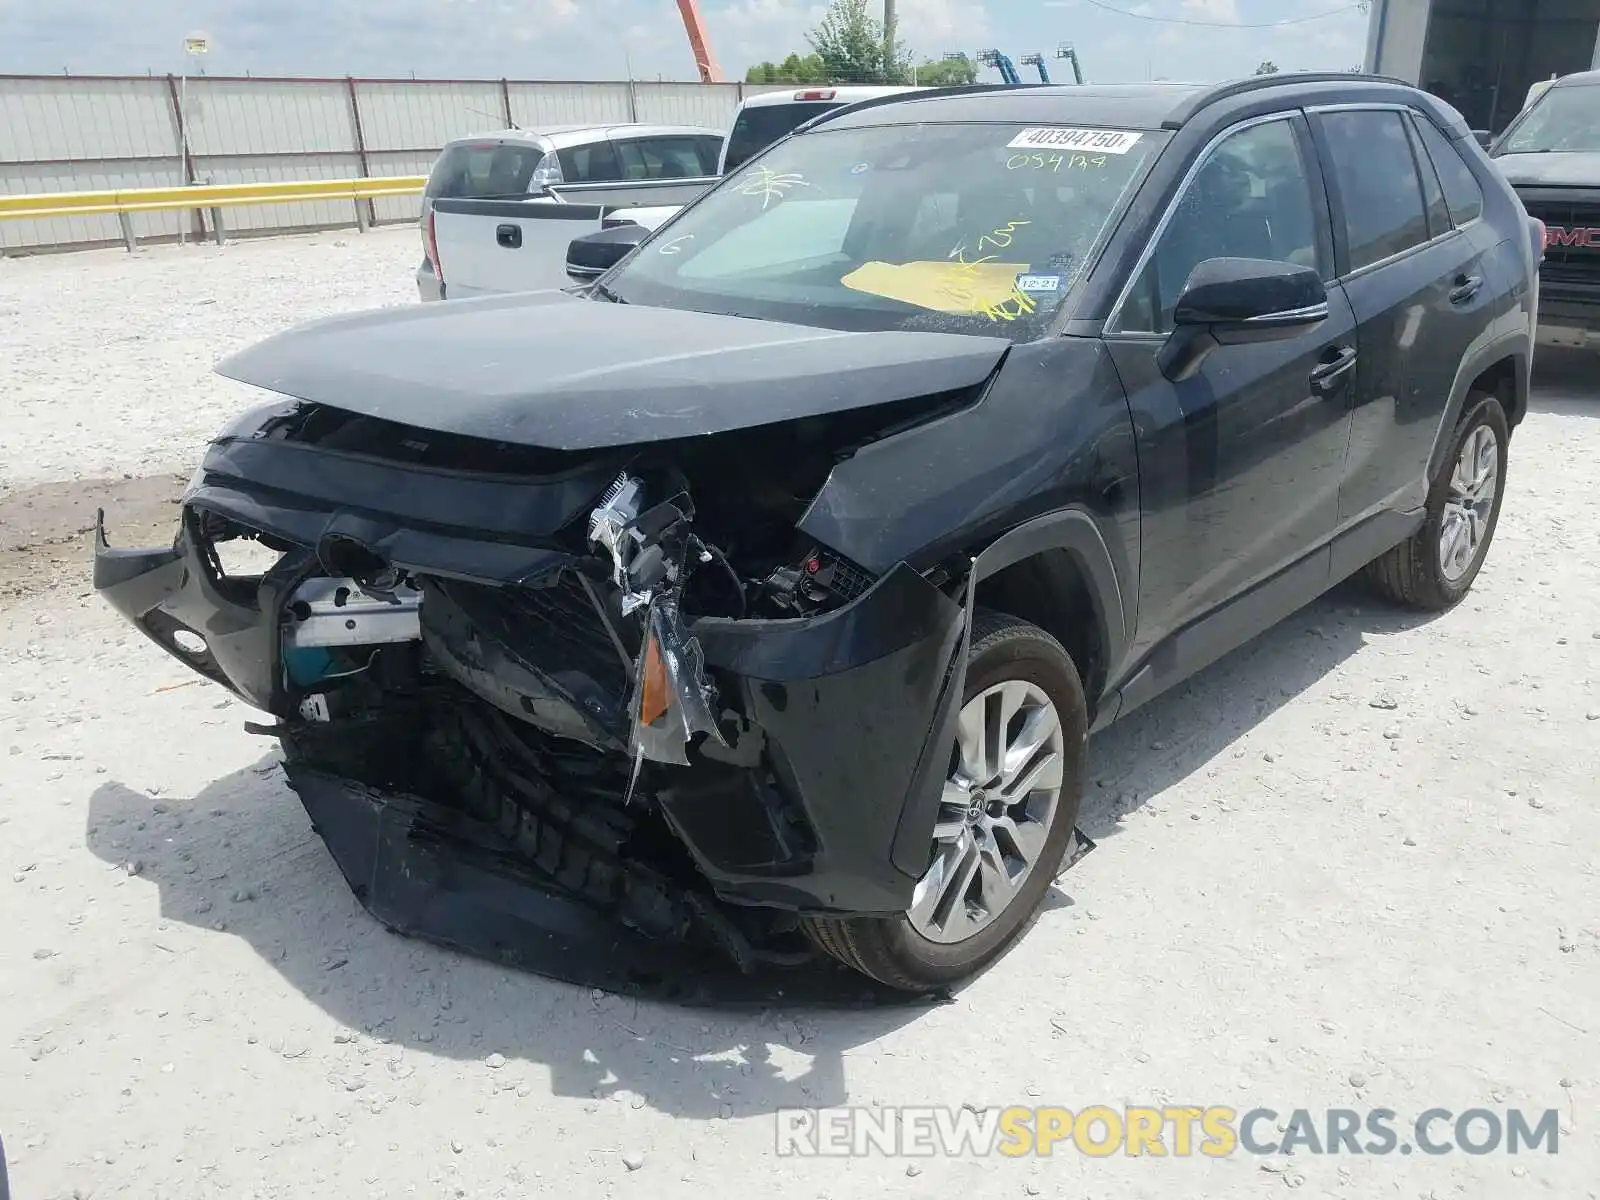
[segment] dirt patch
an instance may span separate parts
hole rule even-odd
[[[188,475],[166,473],[143,477],[50,483],[0,495],[0,600],[18,599],[43,592],[77,575],[88,589],[91,569],[91,539],[97,509],[105,509],[109,540],[118,546],[163,545],[170,541],[177,516],[177,505]]]

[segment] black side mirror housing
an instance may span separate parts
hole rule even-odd
[[[1480,146],[1487,150],[1491,149],[1493,144],[1494,138],[1491,131],[1484,129],[1473,129],[1472,134]]]
[[[566,261],[566,271],[570,279],[582,283],[592,282],[620,261],[650,235],[650,231],[635,223],[626,223],[574,239],[569,245]]]
[[[1329,300],[1326,288],[1316,269],[1274,260],[1222,258],[1205,260],[1193,270],[1175,307],[1175,330],[1161,353],[1160,366],[1167,379],[1177,383],[1193,377],[1216,347],[1290,339],[1329,318]]]

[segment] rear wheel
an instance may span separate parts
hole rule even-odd
[[[1383,595],[1396,602],[1428,611],[1442,611],[1455,605],[1466,595],[1483,564],[1495,531],[1502,502],[1508,459],[1509,431],[1505,413],[1498,399],[1486,393],[1474,393],[1457,427],[1444,466],[1430,488],[1425,525],[1414,535],[1367,566],[1366,576]]]
[[[1060,644],[1037,626],[1002,614],[980,612],[975,618],[962,709],[925,872],[916,884],[909,912],[890,918],[811,918],[805,923],[814,942],[833,957],[889,986],[916,992],[949,985],[978,972],[1005,953],[1031,925],[1070,843],[1079,807],[1087,718],[1081,683],[1072,661]]]

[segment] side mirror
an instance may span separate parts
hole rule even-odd
[[[1287,340],[1325,321],[1330,313],[1326,287],[1316,269],[1271,260],[1220,258],[1203,261],[1193,270],[1175,307],[1175,331],[1162,351],[1159,364],[1165,377],[1176,383],[1193,377],[1218,346]]]
[[[586,283],[598,278],[627,255],[650,235],[650,231],[639,225],[630,223],[606,229],[574,239],[569,245],[566,261],[566,272],[573,281]]]
[[[1472,134],[1482,148],[1489,150],[1492,146],[1494,138],[1491,131],[1483,129],[1473,129]]]

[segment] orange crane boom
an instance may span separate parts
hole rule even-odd
[[[724,77],[712,54],[697,0],[678,0],[678,5],[688,36],[702,82],[709,83],[724,83]]]

